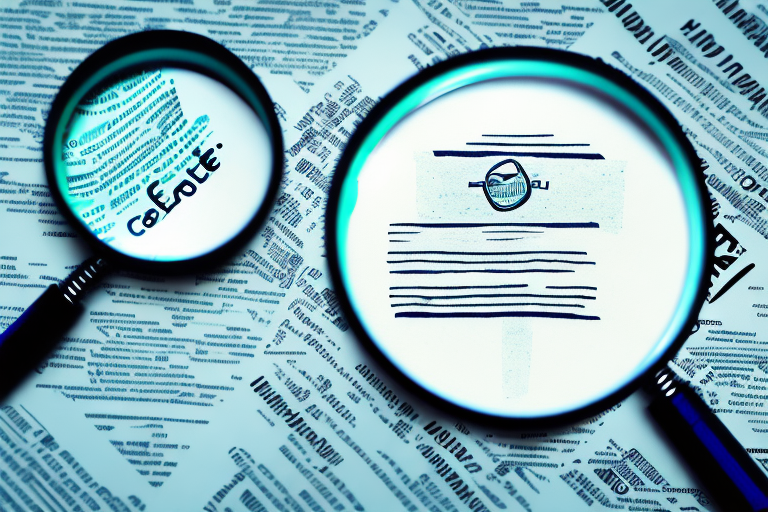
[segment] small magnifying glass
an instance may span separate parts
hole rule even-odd
[[[84,60],[61,87],[48,116],[44,139],[44,161],[50,191],[61,212],[96,253],[60,285],[53,285],[0,337],[0,399],[7,394],[46,355],[77,316],[81,296],[104,273],[107,261],[112,266],[152,273],[174,274],[190,272],[224,261],[254,235],[274,202],[282,173],[283,138],[271,99],[256,76],[242,61],[218,43],[200,35],[175,31],[145,31],[112,41]]]
[[[499,211],[508,211],[522,206],[531,196],[531,182],[519,161],[512,159],[506,159],[492,166],[487,173],[484,181],[476,182],[469,182],[468,187],[482,187],[490,206]]]

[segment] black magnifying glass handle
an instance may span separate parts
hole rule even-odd
[[[100,258],[93,257],[88,259],[59,284],[50,285],[42,295],[11,325],[0,336],[0,403],[36,368],[58,343],[62,336],[71,326],[82,311],[81,297],[99,281],[107,269],[106,263]]]
[[[658,373],[652,385],[646,388],[654,398],[648,408],[650,413],[704,485],[711,496],[723,509],[732,512],[768,512],[768,479],[747,452],[693,389],[686,383],[674,376],[672,369],[666,368]]]

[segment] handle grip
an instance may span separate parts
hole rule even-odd
[[[705,486],[710,496],[725,510],[732,512],[746,511],[753,512],[768,512],[768,478],[727,428],[688,384],[674,377],[671,370],[665,369],[658,373],[651,391],[655,398],[648,407],[649,412]]]
[[[0,403],[36,368],[55,347],[62,336],[72,325],[79,316],[82,310],[80,303],[82,296],[100,279],[106,266],[103,260],[91,257],[83,263],[59,285],[50,285],[44,293],[9,327],[0,336]]]
[[[4,332],[0,336],[0,403],[4,400],[17,385],[30,373],[35,369],[57,344],[60,338],[78,317],[82,309],[81,305],[70,302],[56,284],[49,286],[45,292]]]

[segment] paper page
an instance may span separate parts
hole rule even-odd
[[[50,103],[66,77],[88,54],[115,37],[151,27],[193,31],[220,41],[253,69],[271,95],[284,132],[286,168],[279,197],[263,229],[233,261],[195,276],[164,278],[117,271],[85,299],[85,312],[54,353],[0,409],[0,507],[10,510],[209,510],[478,510],[547,511],[613,509],[716,510],[651,423],[638,394],[585,422],[547,432],[504,432],[469,423],[442,412],[407,391],[376,364],[351,333],[330,283],[324,247],[325,206],[333,170],[348,138],[379,98],[421,69],[450,56],[488,46],[523,44],[569,49],[599,57],[643,83],[679,119],[705,162],[719,236],[717,272],[697,330],[673,363],[676,370],[695,385],[742,444],[765,466],[764,413],[766,314],[764,154],[765,144],[761,87],[768,83],[758,42],[768,14],[760,2],[638,2],[628,10],[618,2],[433,2],[411,1],[321,5],[241,2],[12,2],[0,5],[0,204],[0,325],[4,330],[50,284],[62,279],[91,253],[52,203],[42,167],[42,135]]]

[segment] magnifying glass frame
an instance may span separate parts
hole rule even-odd
[[[329,195],[326,230],[330,275],[343,312],[354,333],[374,359],[412,393],[448,412],[465,420],[506,429],[525,429],[550,427],[572,423],[596,415],[625,398],[641,386],[644,380],[658,372],[678,352],[697,320],[699,311],[707,296],[709,271],[712,267],[714,239],[708,195],[704,182],[699,158],[675,119],[664,106],[647,91],[626,75],[602,62],[586,56],[564,51],[531,47],[511,47],[486,49],[454,57],[430,67],[403,83],[381,100],[360,124],[350,140],[336,168]],[[373,340],[356,313],[345,286],[342,268],[345,257],[339,254],[340,243],[346,244],[346,233],[339,233],[340,210],[344,208],[342,195],[347,174],[359,167],[361,151],[370,152],[384,135],[379,132],[373,143],[367,139],[374,131],[381,132],[380,123],[397,108],[401,112],[400,119],[427,103],[462,86],[482,82],[485,78],[476,78],[468,71],[469,78],[463,81],[457,78],[462,70],[487,64],[522,60],[556,64],[587,72],[607,80],[642,104],[665,128],[671,138],[666,147],[676,147],[693,175],[686,179],[686,191],[700,210],[689,216],[698,222],[690,228],[696,231],[691,251],[700,254],[702,261],[688,261],[699,269],[698,278],[692,283],[685,279],[690,308],[676,311],[674,318],[679,326],[671,343],[648,362],[648,356],[639,366],[645,365],[645,369],[606,395],[586,405],[569,411],[537,416],[502,416],[470,409],[446,399],[418,384],[391,361]],[[449,84],[438,95],[426,96],[406,112],[402,104],[415,91],[441,77],[451,77],[462,84],[453,87]],[[388,118],[387,130],[396,125]],[[693,251],[694,243],[699,245],[699,250]],[[411,96],[409,105],[415,103]]]
[[[274,113],[264,109],[271,109],[274,103],[253,72],[236,56],[220,44],[203,36],[186,32],[167,30],[155,30],[136,33],[111,41],[86,58],[72,73],[61,88],[51,107],[44,134],[44,166],[51,194],[60,211],[94,251],[114,265],[136,271],[161,274],[182,274],[213,266],[227,259],[255,235],[271,209],[278,193],[284,163],[282,131]],[[205,75],[227,86],[252,108],[264,125],[270,140],[270,150],[273,155],[269,181],[263,201],[253,217],[236,236],[208,253],[185,260],[165,261],[141,259],[119,252],[97,237],[71,209],[61,191],[63,174],[57,171],[57,166],[64,165],[61,159],[64,131],[75,108],[88,93],[113,83],[123,77],[164,67],[181,68]]]

